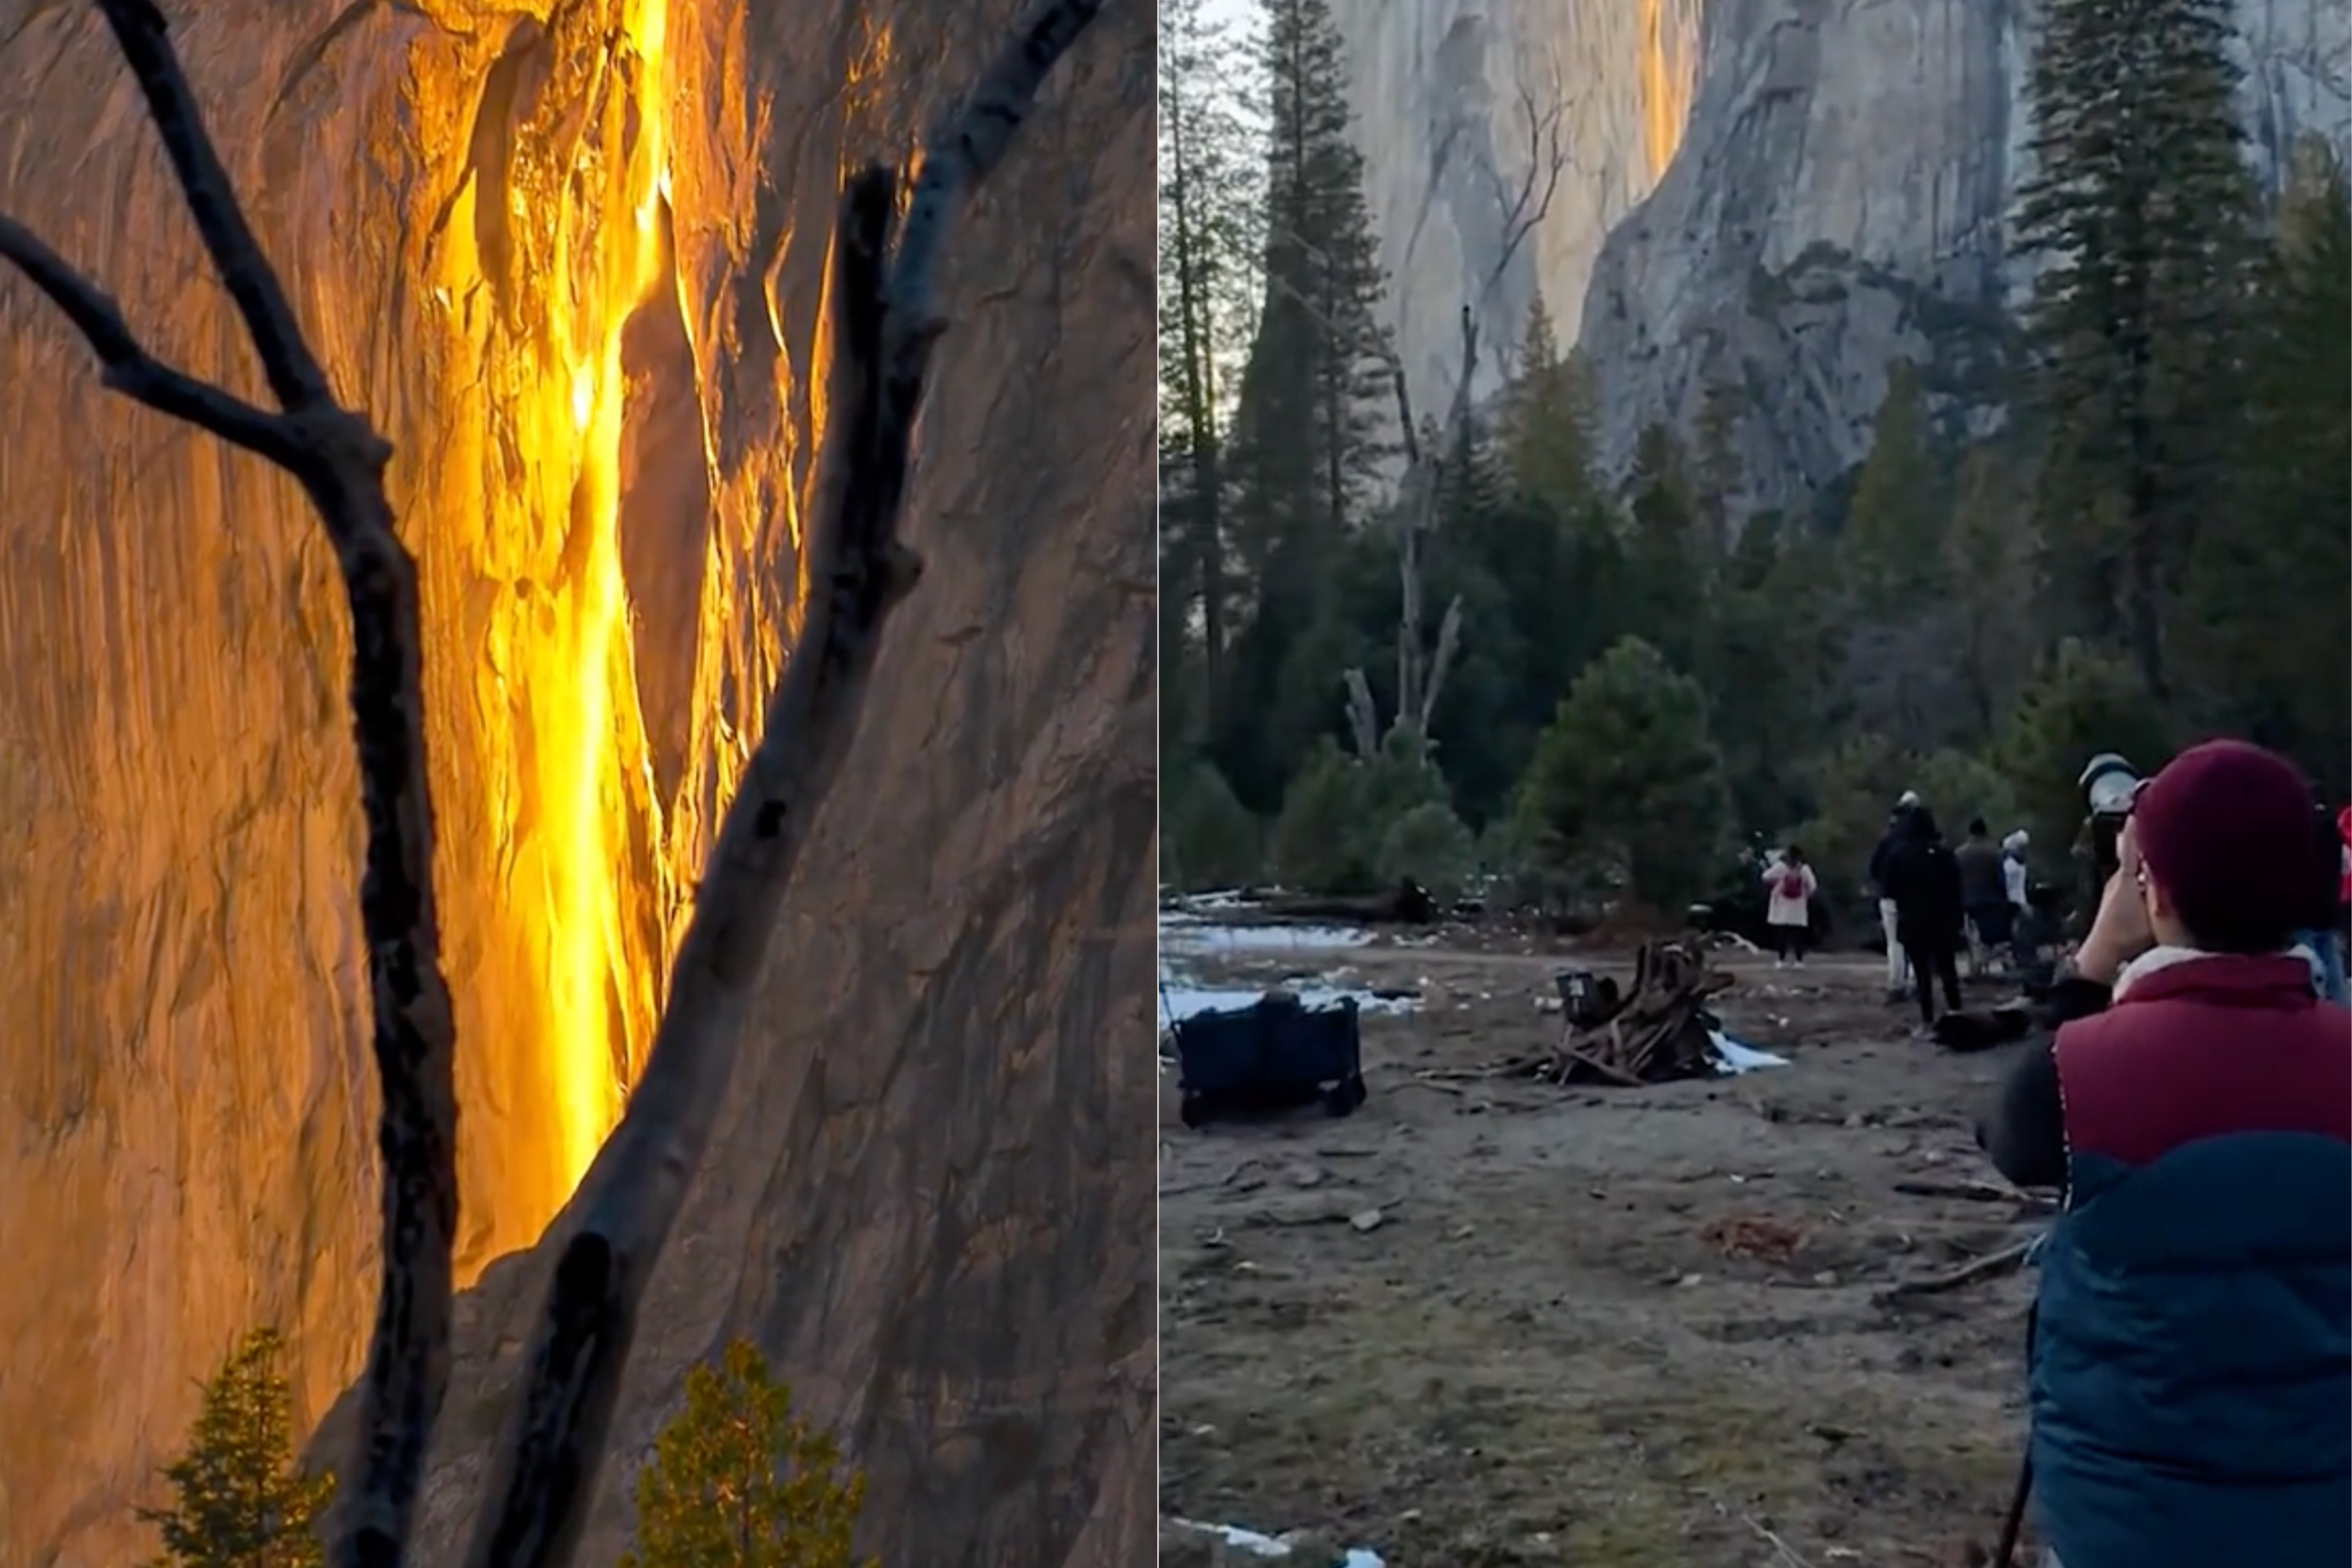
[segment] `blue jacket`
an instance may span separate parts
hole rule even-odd
[[[2341,1568],[2352,1563],[2352,1019],[2315,1004],[2294,960],[2209,960],[2154,976],[2105,1016],[2065,1026],[2056,1048],[2070,1147],[2069,1201],[2043,1251],[2031,1372],[2036,1510],[2042,1533],[2066,1568]]]

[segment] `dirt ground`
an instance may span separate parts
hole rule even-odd
[[[1177,1121],[1173,1064],[1164,1065],[1160,1173],[1161,1498],[1165,1515],[1276,1532],[1301,1530],[1379,1552],[1391,1568],[1575,1563],[1580,1568],[1804,1568],[1970,1563],[1997,1535],[2021,1457],[2025,1276],[1889,1304],[1873,1300],[1891,1281],[1943,1270],[2030,1234],[2032,1215],[2008,1203],[1895,1193],[1894,1183],[1996,1181],[1972,1144],[1970,1117],[2017,1047],[1958,1058],[1906,1037],[1913,1014],[1885,1005],[1876,957],[1832,954],[1785,973],[1752,955],[1721,958],[1738,981],[1717,1004],[1728,1034],[1791,1065],[1702,1083],[1568,1090],[1521,1079],[1425,1079],[1542,1047],[1559,1026],[1538,1003],[1566,965],[1630,973],[1629,955],[1466,942],[1358,949],[1344,959],[1363,984],[1423,988],[1421,1011],[1365,1019],[1369,1102],[1351,1118],[1187,1130]],[[1328,969],[1327,955],[1269,952],[1204,973],[1270,984],[1290,965]]]

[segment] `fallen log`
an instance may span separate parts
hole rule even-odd
[[[1442,912],[1433,895],[1409,879],[1388,891],[1375,895],[1354,897],[1323,897],[1301,895],[1274,895],[1256,904],[1255,913],[1286,920],[1338,921],[1352,924],[1401,924],[1423,926],[1436,923]]]

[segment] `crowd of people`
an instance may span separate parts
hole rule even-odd
[[[2060,935],[2048,911],[2062,901],[2034,881],[2030,870],[2031,835],[2021,827],[1997,841],[1983,816],[1970,820],[1959,845],[1948,844],[1930,805],[1913,791],[1898,797],[1870,858],[1866,873],[1885,939],[1886,994],[1891,1004],[1916,1000],[1923,1036],[1935,1026],[1938,992],[1947,1011],[1961,1010],[1961,965],[1978,978],[2003,970],[2021,979],[2046,966],[2044,955]],[[2346,936],[2352,916],[2352,805],[2335,811],[2308,795],[2307,892],[2294,931],[2296,951],[2314,970],[2320,995],[2337,1005],[2347,1003]],[[1778,850],[1766,866],[1767,917],[1779,968],[1804,963],[1816,929],[1815,902],[1821,892],[1820,876],[1799,846]],[[2085,905],[2095,907],[2102,889],[2095,879]]]
[[[2333,1568],[2352,1554],[2352,1012],[2346,1009],[2345,931],[2352,914],[2352,807],[2329,810],[2284,759],[2242,742],[2216,742],[2185,751],[2084,825],[2093,871],[2079,942],[2055,957],[2054,899],[2029,876],[2024,832],[1997,841],[1981,817],[1951,847],[1916,792],[1897,800],[1867,868],[1886,936],[1889,1000],[1917,999],[1923,1032],[1932,1032],[1937,1003],[1960,1010],[1960,967],[2035,969],[2052,1032],[2014,1062],[1977,1130],[1987,1156],[2016,1185],[2063,1191],[2060,1215],[2038,1248],[2039,1285],[2027,1336],[2032,1431],[2021,1501],[2031,1496],[2048,1568],[2206,1568],[2252,1549],[2267,1568]],[[1804,962],[1820,878],[1793,847],[1767,866],[1768,915],[1782,964]]]
[[[1923,1036],[1934,1034],[1937,1005],[1962,1009],[1960,966],[2029,978],[2049,1031],[2014,1061],[1976,1131],[1980,1147],[2012,1184],[2063,1192],[2060,1215],[2036,1248],[2040,1277],[2027,1346],[2032,1433],[2018,1508],[2031,1499],[2049,1568],[2204,1568],[2252,1553],[2266,1568],[2333,1568],[2352,1560],[2352,1011],[2347,1008],[2346,943],[2352,915],[2352,806],[2330,808],[2284,758],[2246,742],[2221,740],[2184,751],[2143,783],[2115,755],[2095,758],[2083,781],[2091,812],[2075,849],[2085,880],[2071,948],[2059,944],[2063,890],[2033,881],[2024,831],[1997,840],[1981,816],[1948,846],[1929,805],[1912,791],[1897,799],[1867,867],[1885,940],[1889,1002],[1917,1001]],[[1779,964],[1802,965],[1818,923],[1821,874],[1794,845],[1769,857],[1762,876]],[[1995,1562],[2010,1568],[2020,1510]]]

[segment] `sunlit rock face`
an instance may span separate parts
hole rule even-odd
[[[793,628],[801,490],[822,420],[822,265],[841,170],[903,152],[1003,37],[1011,0],[942,20],[931,5],[604,0],[546,20],[448,1],[354,11],[290,0],[268,10],[193,6],[176,36],[224,154],[336,385],[394,438],[394,496],[423,567],[447,963],[458,999],[466,1273],[533,1241],[562,1200],[642,1058],[667,944]],[[802,866],[762,1023],[677,1240],[655,1279],[619,1432],[632,1453],[648,1441],[688,1363],[737,1333],[758,1339],[869,1473],[871,1544],[891,1561],[1032,1564],[1116,1560],[1150,1537],[1152,1218],[1148,981],[1152,831],[1150,28],[1117,6],[1075,50],[961,235],[908,523],[931,570],[898,619],[858,745]],[[341,691],[348,636],[331,559],[294,488],[258,463],[110,397],[43,300],[0,278],[0,1563],[115,1568],[149,1544],[128,1516],[184,1432],[198,1379],[254,1323],[288,1331],[305,1419],[321,1414],[358,1368],[374,1290],[373,1102],[353,889],[360,833]],[[88,7],[0,0],[0,204],[99,276],[156,350],[259,401],[265,394],[103,28]],[[445,1561],[540,1266],[520,1256],[469,1296],[421,1562]],[[625,1490],[610,1474],[588,1562],[617,1554]]]
[[[1460,376],[1460,310],[1472,305],[1484,340],[1475,390],[1482,395],[1499,384],[1538,289],[1563,337],[1570,335],[1594,258],[1610,227],[1653,189],[1680,141],[1697,66],[1701,0],[1334,0],[1333,14],[1346,44],[1357,142],[1365,158],[1367,195],[1391,287],[1385,317],[1393,326],[1417,409],[1440,411]],[[1521,212],[1534,219],[1551,163],[1547,146],[1531,146],[1528,106],[1558,129],[1568,161],[1542,216],[1514,249],[1506,216],[1536,182]]]
[[[2006,222],[2029,166],[2026,80],[2039,6],[2031,0],[1708,0],[1697,92],[1680,151],[1652,196],[1609,236],[1584,300],[1580,340],[1601,374],[1599,433],[1604,462],[1622,471],[1643,424],[1664,418],[1690,428],[1711,385],[1738,388],[1745,409],[1735,434],[1748,487],[1736,507],[1795,506],[1865,455],[1889,361],[1901,356],[1927,365],[1937,394],[1989,419],[2002,382],[1986,374],[2001,312],[2030,286],[2030,269],[2010,247]],[[2344,148],[2352,121],[2352,9],[2341,0],[2241,0],[2245,109],[2258,164],[2275,174],[2298,136],[2317,132]]]

